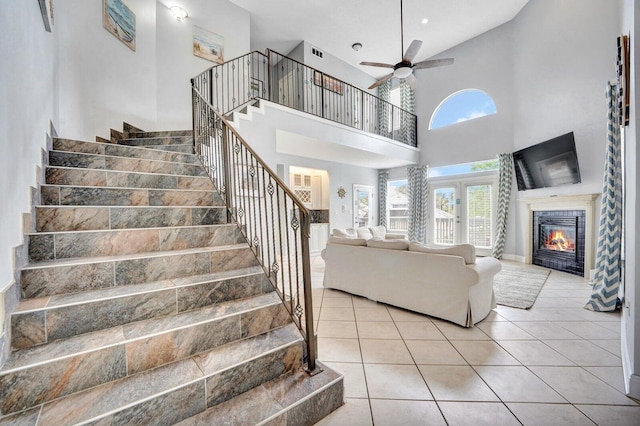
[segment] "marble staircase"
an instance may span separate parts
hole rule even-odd
[[[191,133],[187,132],[144,132],[125,123],[123,132],[112,131],[112,139],[95,142],[54,139],[45,170],[46,182],[41,188],[42,205],[34,207],[35,231],[28,235],[30,263],[21,270],[22,300],[11,316],[11,354],[0,372],[0,424],[38,425],[105,424],[313,424],[343,404],[342,376],[319,363],[322,372],[311,376],[303,370],[305,343],[237,226],[226,222],[225,205],[193,152]]]

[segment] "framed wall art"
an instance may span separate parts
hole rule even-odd
[[[339,80],[317,71],[315,71],[314,76],[314,84],[318,86],[322,86],[326,89],[342,96],[343,92],[343,83]]]
[[[622,35],[617,38],[617,77],[620,96],[619,112],[620,124],[627,127],[629,124],[629,99],[630,95],[629,91],[630,73],[630,55],[629,36],[625,35]]]
[[[193,54],[204,59],[220,64],[224,63],[224,37],[200,27],[194,25],[193,46]]]
[[[103,0],[103,26],[111,33],[134,52],[136,49],[136,18],[134,13],[120,0]]]

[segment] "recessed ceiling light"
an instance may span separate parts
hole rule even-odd
[[[352,45],[352,49],[355,51],[359,51],[363,46],[361,43],[357,42]]]
[[[188,16],[188,14],[186,10],[178,6],[171,6],[169,9],[176,20],[181,21],[185,20]]]
[[[422,24],[427,24],[429,20],[427,19],[429,18],[423,18],[421,21]]]

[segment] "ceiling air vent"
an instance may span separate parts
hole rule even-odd
[[[323,58],[323,52],[320,50],[314,47],[312,47],[311,50],[312,54],[320,58]]]

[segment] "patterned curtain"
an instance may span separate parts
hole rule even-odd
[[[585,308],[594,311],[614,311],[620,303],[618,296],[620,285],[620,266],[621,244],[622,214],[622,191],[620,123],[617,111],[619,94],[615,83],[609,83],[607,89],[608,117],[608,125],[607,144],[601,204],[600,220],[596,258],[596,271],[593,286],[593,292]]]
[[[387,202],[388,180],[389,172],[386,170],[382,171],[379,171],[378,188],[379,193],[378,202],[378,207],[379,225],[387,227]]]
[[[427,217],[428,195],[428,166],[411,166],[407,168],[408,182],[408,236],[409,240],[424,243],[426,240]]]
[[[512,169],[513,155],[510,153],[499,154],[499,171],[498,194],[498,199],[496,225],[494,244],[492,255],[495,259],[500,259],[503,255],[506,237],[506,232],[511,191],[512,179]]]
[[[390,101],[391,81],[389,80],[382,84],[378,88],[378,97],[387,102],[380,102],[378,112],[378,134],[387,137],[389,134],[389,118],[390,110],[388,102]]]
[[[401,79],[400,86],[400,104],[401,109],[410,113],[408,114],[401,112],[400,123],[400,134],[402,143],[411,144],[416,139],[415,131],[416,131],[413,114],[415,111],[415,92],[408,83]]]

